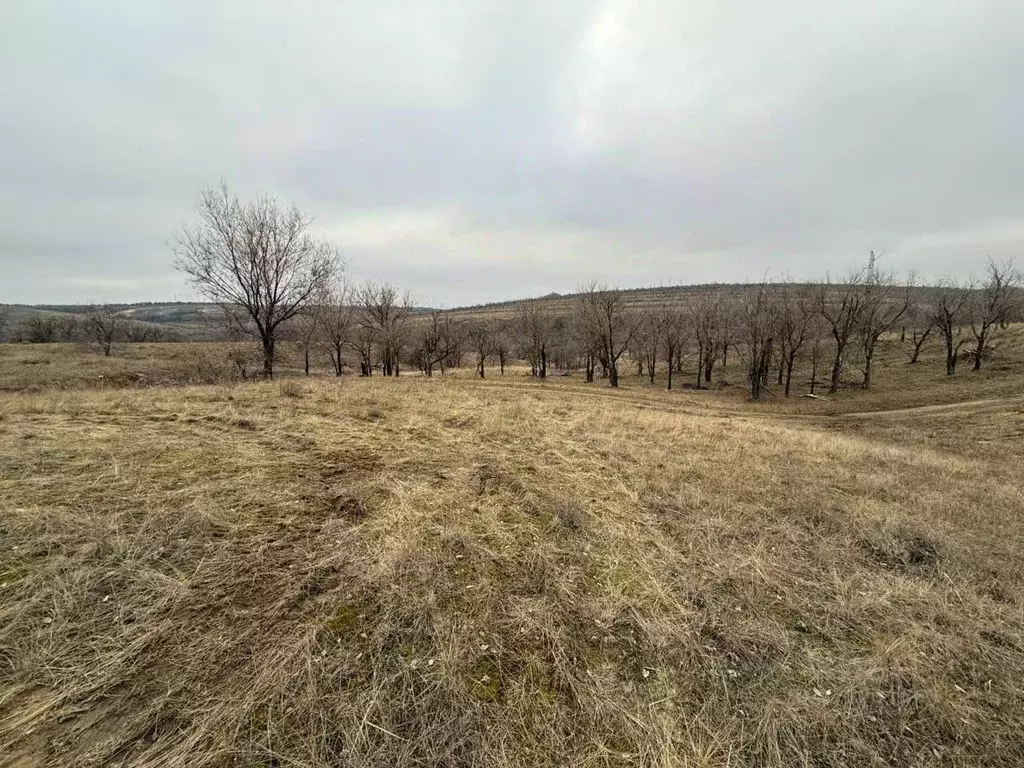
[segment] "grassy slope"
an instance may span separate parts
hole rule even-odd
[[[1015,454],[942,437],[978,422],[970,406],[946,413],[937,438],[926,414],[833,416],[836,402],[751,408],[734,396],[635,388],[618,393],[559,380],[541,384],[511,376],[481,383],[468,378],[286,382],[235,387],[25,394],[0,396],[0,659],[0,764],[193,766],[460,765],[1019,765],[1024,761],[1021,533],[1024,508]],[[1020,407],[1008,399],[986,418],[985,439],[1009,442],[1021,426]]]

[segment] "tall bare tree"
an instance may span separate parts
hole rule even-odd
[[[665,305],[660,308],[661,320],[661,343],[667,365],[667,389],[671,390],[673,386],[673,375],[674,371],[681,369],[681,360],[683,355],[686,335],[686,320],[681,309],[676,306]]]
[[[963,326],[969,322],[968,312],[973,286],[960,284],[952,280],[947,280],[940,283],[935,291],[929,310],[930,321],[942,337],[946,354],[946,372],[948,376],[954,375],[961,348],[968,343]]]
[[[492,328],[494,348],[494,354],[498,360],[500,375],[504,375],[506,365],[511,357],[512,351],[510,324],[507,320],[502,319],[495,322]]]
[[[862,386],[866,389],[870,388],[872,379],[872,364],[879,339],[897,327],[913,306],[914,300],[913,292],[914,278],[910,275],[905,284],[900,285],[894,273],[881,270],[872,251],[868,267],[864,273],[862,282],[860,316],[855,331],[861,354],[863,375]]]
[[[337,250],[329,241],[314,237],[309,230],[311,222],[296,206],[284,207],[273,197],[265,196],[243,203],[222,184],[219,188],[208,188],[201,192],[197,210],[197,221],[182,228],[174,239],[175,266],[187,274],[200,293],[217,303],[247,331],[257,336],[262,344],[264,377],[273,377],[276,343],[281,325],[294,317],[328,287],[338,268]]]
[[[638,331],[636,335],[637,351],[641,363],[647,367],[649,383],[653,384],[655,380],[657,360],[661,350],[664,327],[665,317],[662,307],[656,305],[647,307],[642,311]]]
[[[641,320],[638,314],[629,310],[622,291],[592,283],[581,291],[578,300],[580,304],[580,315],[588,338],[607,374],[610,386],[619,387],[618,361],[633,339],[639,328]]]
[[[318,318],[319,329],[318,334],[321,344],[327,353],[336,376],[341,376],[344,370],[345,358],[345,350],[352,340],[353,312],[350,305],[351,297],[349,286],[344,280],[339,279],[327,290]]]
[[[362,286],[358,292],[358,303],[360,307],[360,322],[365,328],[372,329],[377,344],[384,375],[399,375],[400,357],[407,329],[407,324],[412,308],[412,301],[408,293],[401,294],[398,288],[387,282],[371,282]]]
[[[436,311],[431,312],[420,331],[419,341],[416,351],[422,370],[428,377],[433,375],[434,366],[441,366],[442,375],[446,362],[458,345],[460,330],[452,320],[450,314]]]
[[[495,354],[497,346],[497,334],[493,325],[485,320],[478,320],[470,323],[466,330],[466,337],[476,362],[476,371],[480,378],[485,378],[485,365],[488,358]]]
[[[689,306],[692,326],[697,347],[697,388],[710,383],[719,348],[720,327],[722,323],[724,298],[721,292],[710,290],[701,292]]]
[[[779,343],[779,384],[784,386],[784,395],[790,397],[793,373],[796,361],[809,337],[813,318],[816,313],[813,300],[812,287],[806,284],[800,285],[789,284],[779,287],[777,323],[777,335]]]
[[[521,345],[525,358],[531,363],[531,375],[543,378],[547,376],[549,347],[555,328],[555,318],[540,300],[529,300],[520,306],[518,312],[518,323],[521,336]]]
[[[829,393],[837,392],[841,383],[847,349],[861,321],[864,304],[864,289],[865,270],[862,269],[848,275],[843,282],[836,284],[829,282],[820,288],[818,300],[818,312],[825,320],[834,341],[834,355],[830,380]]]
[[[1012,260],[1000,262],[989,259],[984,280],[976,291],[972,292],[969,303],[970,326],[974,341],[972,350],[973,370],[980,370],[983,360],[990,351],[992,338],[996,332],[1007,324],[1019,309],[1021,284],[1021,275],[1014,267]]]
[[[778,328],[779,303],[770,283],[766,280],[756,286],[749,288],[743,298],[742,313],[742,348],[745,359],[751,399],[756,401],[762,399],[769,376]]]
[[[917,364],[925,344],[935,330],[934,319],[930,310],[917,301],[911,307],[906,319],[910,327],[910,350],[907,352],[910,364]]]

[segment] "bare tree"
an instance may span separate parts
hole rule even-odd
[[[57,340],[58,328],[57,322],[54,316],[38,312],[34,312],[23,319],[20,325],[21,337],[23,341],[30,343],[51,343]]]
[[[660,308],[661,324],[661,343],[667,365],[667,389],[671,390],[673,386],[673,375],[674,371],[681,369],[681,359],[683,355],[686,330],[686,322],[683,312],[677,307],[666,305]]]
[[[624,296],[621,291],[593,283],[579,292],[580,315],[588,336],[600,362],[606,370],[610,386],[619,387],[618,361],[633,339],[640,326],[640,320],[637,315],[627,309]]]
[[[809,353],[811,368],[809,386],[810,395],[814,395],[818,384],[818,374],[825,360],[827,339],[830,335],[829,325],[819,313],[815,312],[809,318],[806,342],[809,348]]]
[[[641,364],[647,367],[649,383],[653,384],[655,380],[657,360],[661,349],[664,330],[665,314],[660,306],[651,306],[645,308],[641,316],[638,331],[636,335],[637,351]]]
[[[554,318],[539,300],[531,300],[523,303],[518,309],[518,323],[521,334],[521,345],[525,358],[531,363],[531,375],[542,378],[546,377],[548,369],[548,352],[555,325]]]
[[[985,280],[978,289],[972,293],[969,304],[970,325],[974,341],[971,357],[973,358],[973,370],[980,370],[983,360],[991,350],[991,340],[994,334],[1012,319],[1020,299],[1021,275],[1014,267],[1011,259],[1000,263],[990,259],[987,264]]]
[[[303,354],[303,363],[304,375],[309,376],[311,369],[311,356],[316,344],[321,325],[320,317],[324,308],[325,296],[320,296],[315,300],[311,301],[304,306],[301,311],[283,326],[287,337],[299,346]]]
[[[152,325],[134,320],[129,317],[126,319],[124,331],[125,340],[131,343],[141,343],[159,340],[159,333],[157,328]]]
[[[722,306],[724,301],[721,292],[708,290],[699,294],[690,306],[691,322],[697,347],[697,387],[710,383],[718,353],[719,331],[723,318]]]
[[[355,351],[360,361],[360,376],[372,376],[374,359],[374,353],[378,345],[378,334],[373,326],[361,321],[353,325],[351,337],[349,343],[350,347]]]
[[[76,314],[66,313],[57,318],[55,322],[57,334],[61,341],[68,342],[75,341],[78,336],[80,321]]]
[[[954,375],[960,350],[969,341],[964,335],[964,324],[968,322],[968,305],[973,289],[972,285],[962,285],[952,280],[941,282],[936,291],[929,313],[930,322],[943,338],[946,354],[946,372],[948,376]]]
[[[361,307],[360,322],[365,328],[372,329],[380,356],[383,375],[399,375],[401,350],[405,339],[406,325],[412,309],[412,302],[408,293],[400,294],[398,288],[391,284],[384,282],[378,283],[370,282],[360,287],[357,297]]]
[[[780,288],[777,319],[777,335],[779,342],[779,384],[784,386],[784,395],[790,397],[793,372],[796,361],[808,338],[816,311],[814,305],[811,285],[787,285]]]
[[[416,350],[420,365],[424,373],[429,377],[433,375],[434,366],[441,366],[442,375],[446,361],[455,349],[459,340],[459,330],[452,321],[450,315],[436,310],[431,312],[422,329],[418,346]]]
[[[222,184],[218,189],[209,188],[202,191],[197,209],[198,221],[181,229],[174,240],[175,266],[186,273],[199,291],[213,301],[220,303],[229,315],[246,321],[241,326],[258,336],[262,344],[264,376],[273,377],[276,343],[281,325],[295,316],[329,286],[338,266],[337,250],[327,241],[313,237],[309,232],[311,221],[294,206],[284,208],[271,196],[243,203]]]
[[[765,280],[757,286],[747,290],[744,296],[743,309],[742,340],[750,390],[752,400],[761,400],[769,375],[778,327],[779,304],[770,284]]]
[[[924,345],[935,329],[934,320],[930,312],[921,306],[919,302],[915,302],[911,307],[907,315],[907,320],[911,327],[910,350],[908,354],[910,364],[917,364]],[[903,334],[905,340],[905,328]]]
[[[116,311],[113,307],[106,305],[91,308],[87,316],[88,333],[92,340],[105,356],[109,357],[114,343],[125,339],[128,322],[127,318]]]
[[[5,341],[5,332],[9,323],[9,309],[5,306],[0,306],[0,341]]]
[[[829,390],[831,394],[838,390],[841,382],[847,348],[861,321],[864,303],[864,292],[863,288],[865,273],[863,269],[849,275],[843,283],[836,284],[826,283],[820,290],[818,300],[818,312],[825,319],[834,342],[834,355]]]
[[[504,375],[505,367],[511,356],[512,350],[511,335],[508,322],[504,320],[498,320],[492,328],[493,334],[494,353],[498,359],[500,374]]]
[[[855,332],[861,351],[863,366],[862,386],[866,389],[871,387],[872,364],[877,344],[880,338],[894,329],[913,307],[913,276],[909,276],[905,284],[899,287],[895,273],[882,271],[877,267],[876,255],[872,252],[862,282],[860,316]]]
[[[342,376],[345,360],[345,350],[352,340],[353,313],[350,304],[350,291],[347,283],[339,278],[327,291],[318,318],[318,334],[320,342],[327,353],[336,376]],[[371,349],[368,356],[373,354]]]
[[[480,320],[470,324],[466,332],[466,336],[476,361],[476,369],[480,378],[485,378],[485,361],[496,352],[496,334],[492,325],[488,321]]]

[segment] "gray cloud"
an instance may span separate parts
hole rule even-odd
[[[242,196],[264,191],[297,201],[342,248],[355,275],[399,282],[424,303],[455,305],[570,289],[590,277],[626,285],[756,279],[767,271],[807,277],[839,272],[884,247],[889,266],[930,276],[970,274],[989,256],[1013,256],[1024,242],[1024,82],[1019,75],[1024,36],[1024,6],[1011,0],[876,0],[860,4],[793,0],[783,5],[734,0],[714,4],[665,0],[424,2],[156,3],[52,1],[6,5],[0,12],[0,222],[1,302],[61,302],[186,298],[191,291],[171,267],[166,241],[191,211],[200,186],[225,178]]]

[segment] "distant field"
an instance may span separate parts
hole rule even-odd
[[[391,379],[302,375],[295,349],[286,349],[280,381],[181,387],[228,361],[225,344],[124,345],[109,359],[74,345],[4,345],[0,354],[0,766],[720,766],[1018,766],[1024,764],[1024,552],[1024,440],[1024,336],[1014,328],[985,370],[945,377],[937,349],[911,367],[894,339],[884,350],[873,390],[844,389],[826,401],[795,398],[748,403],[737,360],[721,373],[722,389],[667,392],[628,369],[620,391],[572,373],[538,382],[518,367],[480,381],[466,368],[453,375]]]

